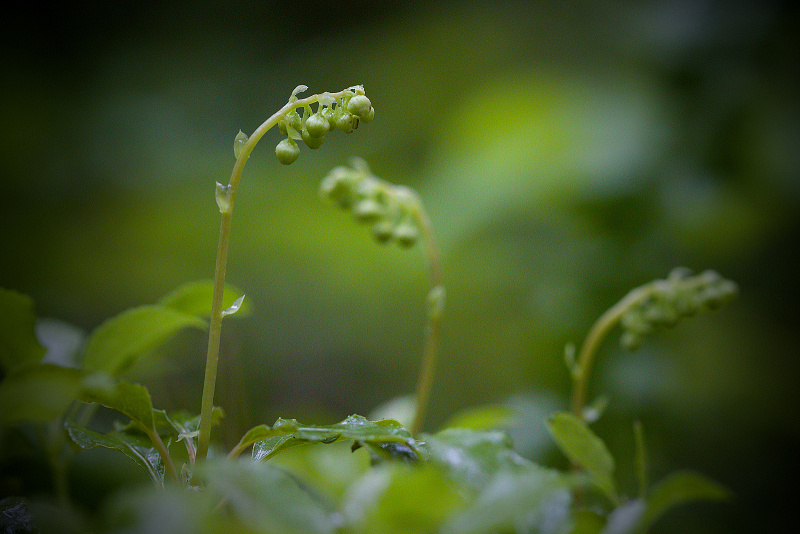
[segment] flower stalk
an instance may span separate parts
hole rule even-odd
[[[341,115],[352,97],[360,96],[369,102],[364,95],[363,87],[355,86],[336,93],[322,93],[299,99],[296,94],[305,90],[306,86],[299,86],[293,91],[289,100],[284,106],[265,121],[248,137],[241,134],[237,135],[234,144],[235,161],[227,187],[217,183],[217,201],[220,211],[221,217],[216,260],[213,293],[201,410],[196,461],[202,461],[207,457],[210,441],[213,405],[219,358],[219,352],[223,315],[223,293],[225,282],[226,268],[232,221],[232,215],[235,198],[245,165],[254,148],[263,135],[275,125],[283,124],[282,131],[286,126],[287,115],[299,116],[295,110],[303,109],[306,115],[296,123],[303,131],[305,119],[309,116],[312,104],[318,104],[318,113],[324,109],[332,111],[335,104],[337,113]],[[302,135],[291,125],[287,131],[289,138]],[[370,104],[366,121],[370,120],[374,112]],[[282,163],[287,163],[281,155],[275,152]],[[363,99],[359,105],[364,106]],[[357,115],[354,120],[358,121]]]

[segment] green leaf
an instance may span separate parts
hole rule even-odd
[[[212,305],[214,284],[212,280],[202,280],[184,284],[162,298],[159,303],[164,306],[185,314],[208,318],[211,312]],[[223,299],[223,309],[229,309],[236,300],[244,296],[242,292],[233,286],[226,284],[224,288]],[[251,312],[250,300],[241,303],[236,316],[243,317]]]
[[[425,447],[432,462],[443,467],[459,484],[477,490],[485,486],[493,476],[500,471],[512,473],[529,467],[532,463],[515,452],[512,447],[512,442],[506,433],[498,431],[477,431],[460,428],[448,428],[434,435],[424,435]]]
[[[230,458],[236,458],[249,446],[259,441],[266,440],[272,436],[271,432],[272,430],[269,426],[262,424],[250,429],[243,435],[238,444],[234,447],[229,455]]]
[[[615,503],[619,501],[612,475],[615,467],[614,459],[603,441],[591,431],[584,421],[568,413],[558,413],[553,416],[548,423],[549,431],[560,448],[572,462],[579,465],[592,475],[594,481],[607,497]]]
[[[634,499],[628,501],[614,509],[608,516],[606,525],[601,534],[630,534],[636,531],[636,528],[645,510],[645,502],[641,499]]]
[[[85,386],[80,393],[80,400],[89,403],[97,403],[117,411],[128,417],[139,424],[142,428],[151,431],[155,431],[155,422],[151,398],[148,391],[144,386],[123,381],[115,383],[103,375],[92,375],[85,380]]]
[[[32,364],[19,366],[9,372],[0,384],[0,419],[4,425],[11,425],[23,422],[45,422],[54,420],[62,416],[70,404],[76,400],[84,374],[81,370],[49,364]]]
[[[344,500],[345,531],[368,534],[438,532],[438,528],[446,519],[463,506],[464,498],[453,483],[439,470],[425,463],[412,466],[393,462],[381,464],[368,471],[347,489]]]
[[[448,428],[436,434],[424,436],[425,446],[432,464],[440,467],[458,484],[462,493],[471,488],[474,501],[471,506],[448,521],[443,532],[503,532],[507,531],[524,532],[549,532],[543,525],[563,525],[569,518],[568,510],[570,499],[568,488],[572,483],[571,478],[553,470],[541,468],[514,451],[510,437],[502,431],[479,431],[462,428]]]
[[[35,332],[36,315],[33,301],[28,297],[14,291],[0,288],[0,371],[8,371],[21,364],[32,362],[38,362],[45,355],[45,350],[38,341]]]
[[[606,522],[605,517],[593,509],[580,508],[573,511],[571,522],[572,527],[569,534],[600,534]]]
[[[83,365],[86,369],[104,372],[116,376],[132,365],[135,360],[161,344],[185,327],[206,328],[206,322],[197,316],[184,313],[163,305],[147,305],[128,310],[108,320],[98,327],[89,337],[83,359]]]
[[[417,443],[411,436],[410,432],[395,421],[390,419],[373,422],[359,415],[351,415],[342,422],[331,425],[315,426],[301,424],[295,420],[278,419],[272,428],[261,425],[246,433],[234,450],[240,452],[253,443],[252,457],[254,461],[265,461],[281,451],[302,443],[331,443],[341,440],[354,440],[355,447],[364,446],[372,452],[381,456],[390,455],[419,457],[420,451]]]
[[[451,428],[455,427],[476,430],[487,430],[505,428],[511,425],[513,416],[517,413],[511,407],[500,405],[490,405],[486,406],[481,406],[462,411],[451,418],[444,426],[446,428]]]
[[[639,528],[643,533],[660,517],[672,507],[682,504],[695,501],[722,501],[730,498],[730,491],[720,484],[700,474],[687,471],[681,471],[672,474],[655,486],[648,497],[646,509]]]
[[[195,468],[208,480],[208,489],[225,499],[232,516],[245,527],[234,530],[238,532],[249,532],[311,533],[333,533],[338,523],[334,507],[321,497],[312,493],[308,488],[286,472],[269,464],[212,459]]]
[[[79,425],[73,421],[68,421],[64,424],[68,434],[75,444],[84,449],[91,449],[97,447],[102,447],[118,451],[126,455],[146,471],[157,486],[163,487],[165,469],[161,458],[149,439],[143,435],[114,431],[105,434],[99,433]]]
[[[563,532],[570,520],[569,509],[572,500],[569,488],[571,484],[569,477],[557,471],[530,464],[518,472],[501,471],[494,476],[481,492],[473,505],[463,512],[454,515],[440,531],[444,533],[479,534],[490,532],[523,532],[554,533]]]

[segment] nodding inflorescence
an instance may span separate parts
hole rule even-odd
[[[687,268],[675,268],[665,280],[657,280],[648,284],[645,297],[625,311],[620,320],[623,331],[621,343],[627,350],[634,350],[642,344],[644,337],[660,327],[674,326],[680,319],[717,308],[733,299],[738,292],[737,284],[724,278],[711,269],[694,276]]]
[[[370,100],[363,93],[363,88],[357,86],[344,91],[342,95],[335,98],[329,93],[320,94],[316,100],[317,110],[312,110],[311,103],[298,106],[285,114],[278,124],[280,132],[288,137],[276,145],[276,155],[281,163],[288,165],[294,162],[299,156],[299,148],[296,141],[301,140],[310,149],[318,149],[323,143],[328,133],[337,129],[347,133],[352,133],[360,123],[369,123],[374,117],[374,108]],[[289,103],[297,101],[297,93],[305,87],[301,86],[292,93]]]
[[[391,184],[373,175],[364,161],[359,158],[354,158],[351,163],[351,167],[339,166],[331,170],[320,185],[320,195],[334,201],[342,208],[350,211],[359,223],[371,225],[373,236],[378,243],[387,243],[392,240],[404,248],[414,245],[420,236],[420,223],[419,218],[421,210],[420,201],[416,193],[408,187]]]

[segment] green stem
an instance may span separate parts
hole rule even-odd
[[[318,102],[320,95],[313,95],[306,98],[290,101],[257,128],[244,144],[234,165],[227,188],[228,196],[226,206],[220,206],[221,219],[215,270],[214,285],[203,393],[201,404],[201,417],[198,432],[198,441],[196,461],[202,461],[206,458],[210,442],[213,404],[216,383],[223,312],[223,298],[227,257],[233,207],[236,194],[246,161],[256,145],[263,135],[294,109]],[[353,92],[350,88],[336,93],[329,93],[330,97],[337,99]]]
[[[139,424],[139,426],[147,435],[151,440],[160,456],[165,467],[166,472],[175,483],[179,483],[180,479],[171,457],[167,449],[159,435],[158,432],[151,428],[148,428],[143,425]]]
[[[583,410],[585,406],[590,370],[596,353],[603,339],[629,308],[647,297],[651,289],[649,285],[632,290],[621,300],[605,312],[594,324],[590,330],[578,356],[578,360],[572,371],[573,381],[572,413],[577,417],[583,419]]]
[[[411,428],[412,435],[417,436],[422,429],[429,401],[437,361],[438,347],[438,340],[440,335],[443,301],[444,295],[442,291],[441,278],[441,263],[440,254],[435,242],[430,221],[422,206],[418,203],[419,207],[417,218],[424,237],[431,290],[429,296],[425,342],[417,388],[414,419]],[[435,303],[429,302],[434,292],[440,292]]]

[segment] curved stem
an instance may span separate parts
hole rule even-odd
[[[577,417],[583,419],[583,410],[585,406],[590,370],[596,353],[603,339],[629,308],[646,297],[649,291],[649,286],[644,286],[631,291],[621,300],[605,312],[594,324],[590,330],[579,354],[577,362],[572,370],[573,382],[572,413]]]
[[[434,239],[432,228],[430,221],[420,203],[417,217],[424,237],[431,288],[428,299],[428,320],[426,328],[425,343],[417,388],[415,413],[411,429],[412,436],[417,436],[422,428],[428,405],[437,361],[438,343],[441,327],[444,294],[441,282],[441,263],[439,251]]]
[[[209,329],[209,335],[203,392],[201,404],[201,417],[198,432],[198,441],[196,461],[202,461],[206,458],[210,442],[213,404],[217,374],[223,312],[223,299],[228,246],[230,235],[232,214],[235,197],[247,159],[262,136],[295,108],[307,106],[319,101],[321,95],[317,94],[305,98],[290,101],[258,127],[243,145],[233,168],[227,189],[227,202],[224,207],[220,205],[221,219],[215,270],[214,286]],[[336,93],[327,93],[327,97],[337,99],[353,92],[353,87]]]

